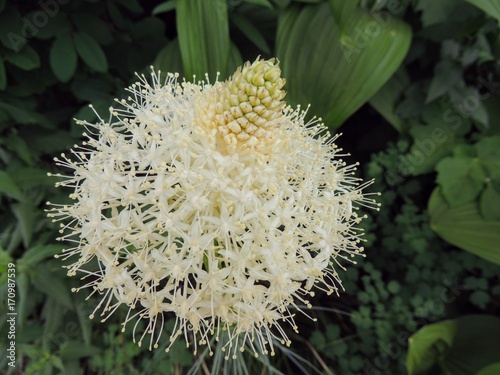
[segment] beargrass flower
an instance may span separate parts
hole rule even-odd
[[[363,252],[358,224],[364,216],[358,214],[358,206],[378,207],[363,189],[371,182],[363,183],[353,175],[357,165],[348,165],[339,158],[341,152],[319,118],[305,123],[306,112],[286,106],[280,69],[276,61],[257,59],[253,64],[247,63],[225,82],[178,82],[178,75],[168,74],[164,80],[154,70],[149,79],[142,75],[139,81],[128,88],[129,97],[110,110],[109,120],[99,119],[98,124],[76,121],[86,128],[86,142],[56,160],[56,164],[72,171],[55,185],[73,188],[72,204],[62,205],[52,204],[47,214],[61,225],[61,240],[72,244],[59,257],[75,259],[68,267],[68,275],[83,274],[81,288],[89,288],[101,298],[90,318],[99,313],[104,320],[123,304],[130,308],[122,329],[131,325],[140,346],[145,339],[150,349],[158,347],[168,312],[176,320],[166,351],[180,335],[196,351],[199,345],[209,344],[223,333],[230,337],[225,346],[226,358],[233,357],[247,346],[256,354],[275,354],[274,340],[290,345],[285,326],[298,330],[295,320],[296,313],[306,314],[315,289],[337,294],[342,285],[337,270]],[[137,335],[135,331],[140,320],[145,320],[147,328]],[[94,257],[99,263],[98,271],[87,266]]]

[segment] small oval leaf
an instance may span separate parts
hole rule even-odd
[[[22,69],[27,71],[35,69],[40,66],[40,58],[38,54],[34,49],[29,46],[25,46],[23,49],[16,53],[12,53],[6,56],[5,59],[14,65]]]
[[[77,67],[77,56],[73,40],[69,33],[57,38],[52,45],[50,52],[50,63],[52,70],[57,78],[62,82],[68,82],[73,76]]]
[[[107,58],[99,44],[87,34],[83,32],[77,32],[74,36],[74,41],[78,54],[86,64],[91,68],[98,72],[103,73],[107,71],[108,67]]]

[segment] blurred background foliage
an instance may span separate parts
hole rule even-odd
[[[159,1],[115,0],[0,0],[0,311],[5,318],[7,263],[16,263],[17,369],[8,368],[5,356],[0,357],[0,370],[8,374],[185,374],[196,359],[179,341],[168,354],[161,349],[151,352],[134,344],[130,332],[121,333],[119,323],[126,311],[120,310],[104,323],[87,319],[97,301],[83,292],[74,294],[69,291],[80,282],[67,277],[55,255],[63,249],[55,240],[58,228],[44,216],[45,201],[65,202],[67,192],[56,190],[46,171],[54,171],[52,157],[79,142],[82,131],[72,119],[97,119],[89,104],[104,118],[114,98],[124,96],[123,88],[134,81],[134,72],[148,74],[149,68],[178,72],[187,79],[225,78],[245,61],[278,56],[287,82],[287,100],[292,104],[311,105],[310,113],[321,117],[333,132],[344,132],[338,142],[352,154],[348,161],[361,161],[361,177],[376,179],[371,191],[381,191],[382,210],[365,221],[367,257],[341,274],[346,291],[338,298],[318,294],[314,312],[318,322],[300,318],[301,336],[292,333],[292,351],[309,362],[308,366],[291,352],[280,353],[266,365],[249,359],[249,373],[283,373],[496,375],[500,373],[500,95],[500,1],[496,0],[329,0],[181,0]],[[0,352],[7,352],[7,322],[0,319]],[[208,359],[200,371],[209,371],[211,364]]]

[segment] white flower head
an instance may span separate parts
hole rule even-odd
[[[78,120],[88,130],[86,143],[71,150],[72,156],[55,159],[57,164],[73,170],[59,185],[74,188],[72,205],[52,205],[48,215],[55,221],[62,221],[60,239],[74,244],[61,256],[76,259],[67,269],[70,276],[83,272],[86,283],[82,288],[88,287],[103,297],[91,317],[99,311],[104,320],[123,303],[130,309],[123,327],[138,319],[146,319],[147,327],[139,340],[139,346],[148,334],[149,349],[158,347],[166,313],[174,314],[175,324],[167,350],[180,335],[195,349],[218,338],[222,331],[228,331],[227,356],[233,357],[248,344],[256,354],[274,354],[273,339],[290,344],[284,326],[288,324],[297,332],[294,315],[312,306],[308,300],[317,289],[336,294],[342,283],[336,270],[356,255],[362,255],[361,230],[355,227],[363,217],[357,214],[357,206],[378,207],[362,190],[371,182],[363,183],[353,176],[356,165],[347,165],[338,158],[339,150],[319,118],[304,124],[305,112],[285,106],[282,74],[276,61],[257,59],[253,64],[247,63],[225,82],[178,83],[177,75],[169,74],[163,82],[158,72],[131,85],[128,100],[118,101],[120,108],[110,108],[110,121],[101,120],[96,124]],[[97,257],[99,271],[89,271],[87,263]]]

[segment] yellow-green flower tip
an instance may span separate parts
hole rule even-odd
[[[203,125],[209,129],[216,129],[219,136],[224,142],[227,149],[248,148],[258,149],[269,143],[274,138],[275,129],[279,127],[280,119],[283,115],[282,110],[284,106],[283,99],[286,93],[282,89],[286,81],[281,77],[281,71],[275,59],[265,60],[258,59],[251,64],[247,62],[243,67],[238,69],[231,78],[224,82],[214,85],[213,90],[207,90],[203,96],[203,100],[200,104],[202,108],[199,118]]]

